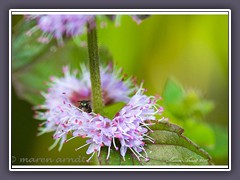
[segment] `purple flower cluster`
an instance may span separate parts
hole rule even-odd
[[[48,84],[49,87],[47,92],[42,92],[42,94],[45,99],[45,103],[34,107],[37,110],[47,110],[44,112],[40,111],[36,111],[35,118],[44,121],[40,126],[39,129],[40,130],[39,135],[49,132],[56,132],[54,136],[56,141],[50,149],[54,148],[60,140],[60,145],[59,150],[61,149],[63,144],[66,139],[67,133],[74,130],[75,119],[79,119],[79,122],[84,122],[80,119],[90,119],[94,117],[92,112],[89,114],[81,111],[81,109],[77,108],[79,105],[79,101],[84,100],[91,100],[91,89],[90,72],[84,65],[80,65],[81,71],[79,72],[75,70],[71,72],[68,66],[63,67],[63,72],[64,76],[60,78],[56,77],[50,77],[50,81]],[[135,88],[132,82],[130,77],[124,81],[121,80],[125,77],[121,74],[121,70],[118,70],[111,65],[110,63],[107,67],[100,67],[101,81],[102,88],[103,94],[103,98],[105,105],[108,105],[117,102],[128,102],[131,94],[135,91],[136,87]],[[71,122],[71,126],[67,126],[69,121]],[[84,129],[88,129],[85,126]]]
[[[56,15],[27,15],[26,18],[30,20],[34,20],[33,19],[37,21],[37,25],[27,32],[28,35],[30,35],[35,32],[35,31],[40,29],[42,31],[42,35],[40,36],[38,40],[43,43],[48,43],[52,38],[56,38],[61,46],[63,43],[63,37],[66,36],[70,37],[79,35],[83,34],[86,30],[86,24],[88,23],[92,24],[94,23],[93,18],[94,20],[94,15],[60,15],[54,14]]]
[[[37,111],[35,118],[45,121],[41,125],[40,130],[40,134],[48,132],[54,132],[53,138],[56,140],[50,148],[51,149],[55,147],[60,141],[59,151],[61,149],[64,143],[78,137],[87,139],[84,145],[76,149],[76,151],[86,146],[88,146],[86,153],[91,155],[88,161],[93,157],[96,152],[99,157],[102,147],[108,147],[108,153],[107,158],[109,158],[111,149],[113,146],[116,150],[120,149],[120,153],[125,161],[125,155],[128,149],[136,156],[139,161],[143,158],[146,162],[149,159],[144,147],[146,139],[154,144],[154,140],[147,134],[152,131],[149,127],[156,120],[155,115],[162,113],[163,108],[156,104],[157,97],[144,95],[145,91],[141,86],[130,99],[130,96],[136,88],[132,88],[130,81],[131,80],[123,81],[121,79],[120,71],[115,72],[110,64],[108,67],[101,67],[101,81],[103,89],[107,95],[103,96],[106,104],[122,101],[127,103],[120,111],[116,113],[115,117],[111,120],[99,114],[95,114],[94,112],[87,113],[78,107],[77,101],[83,99],[89,99],[91,95],[91,85],[89,81],[89,72],[87,71],[85,66],[81,66],[82,70],[80,78],[77,77],[78,72],[74,71],[71,73],[68,67],[63,67],[64,77],[60,78],[55,77],[51,77],[50,87],[47,93],[42,93],[46,100],[44,104],[35,108],[47,110],[44,112]],[[71,134],[71,138],[67,139],[67,134]]]
[[[59,45],[63,45],[63,38],[64,36],[71,37],[77,36],[85,33],[86,31],[86,25],[88,22],[90,27],[94,27],[95,23],[94,18],[97,15],[82,15],[64,14],[66,15],[54,14],[49,15],[45,14],[47,15],[25,15],[26,19],[29,20],[35,20],[37,24],[31,29],[27,32],[27,35],[31,35],[38,30],[41,30],[42,32],[41,36],[37,40],[42,43],[47,43],[53,38],[57,39]],[[107,22],[106,21],[106,17],[102,16],[97,16],[101,21],[100,25],[102,27],[106,26]],[[116,26],[119,26],[120,24],[121,15],[113,15],[112,17],[116,22]],[[142,19],[138,17],[140,16],[135,15],[131,15],[132,19],[138,24],[142,23]]]
[[[120,149],[120,153],[124,160],[125,155],[128,149],[136,156],[139,161],[143,158],[146,161],[148,161],[148,155],[144,148],[146,139],[154,144],[154,140],[147,134],[152,131],[148,126],[153,124],[152,121],[156,120],[155,115],[162,113],[163,108],[156,104],[157,98],[154,97],[143,95],[144,89],[140,88],[124,107],[118,112],[112,120],[109,119],[93,112],[87,113],[70,103],[63,103],[52,110],[49,110],[45,115],[52,113],[47,119],[47,126],[44,128],[50,128],[54,127],[55,132],[53,136],[57,143],[61,139],[60,147],[66,142],[77,137],[87,138],[86,144],[76,149],[77,150],[89,145],[88,149],[86,153],[91,155],[88,161],[93,157],[96,152],[99,155],[102,147],[108,147],[108,152],[107,159],[109,158],[112,145],[116,150]],[[67,140],[66,138],[69,133],[73,136]],[[116,143],[116,139],[120,144],[119,148]],[[140,153],[143,151],[144,155]]]

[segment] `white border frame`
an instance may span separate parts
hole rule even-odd
[[[229,9],[10,9],[9,12],[9,170],[12,171],[231,171],[231,10]],[[229,24],[228,25],[229,29],[228,36],[228,48],[229,54],[228,58],[229,70],[229,108],[229,131],[228,135],[229,145],[229,164],[226,166],[176,166],[141,166],[141,170],[138,166],[65,166],[61,165],[57,166],[56,165],[50,166],[42,166],[28,165],[30,166],[22,165],[13,165],[12,167],[11,160],[11,112],[11,95],[12,91],[11,86],[11,71],[11,51],[12,33],[11,35],[12,27],[12,15],[35,14],[46,14],[46,12],[49,14],[55,14],[59,13],[64,14],[119,14],[123,15],[126,14],[142,14],[175,15],[228,15]],[[65,12],[70,11],[72,12]]]

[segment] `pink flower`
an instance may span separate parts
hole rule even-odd
[[[154,140],[149,136],[149,132],[153,132],[150,128],[151,125],[155,124],[157,114],[161,114],[164,109],[157,104],[158,97],[152,96],[148,96],[144,94],[145,90],[140,86],[137,91],[131,98],[131,95],[136,88],[131,83],[130,79],[123,81],[122,78],[121,71],[116,71],[110,64],[109,66],[100,68],[101,78],[101,82],[103,93],[103,98],[106,105],[121,101],[125,102],[126,104],[115,116],[112,120],[101,115],[84,109],[79,105],[79,101],[91,99],[91,90],[90,73],[84,65],[81,65],[81,70],[79,73],[77,70],[71,71],[66,65],[63,69],[64,76],[60,78],[56,77],[51,77],[50,79],[48,92],[42,93],[45,99],[44,104],[35,107],[37,111],[36,112],[35,118],[44,121],[39,128],[40,132],[39,135],[44,133],[53,132],[53,138],[55,141],[49,149],[54,148],[58,143],[60,151],[64,143],[76,138],[86,138],[86,143],[75,150],[88,146],[86,153],[91,155],[88,161],[97,153],[98,157],[100,155],[102,147],[108,147],[108,151],[107,160],[110,156],[110,151],[113,146],[116,150],[120,149],[120,153],[124,160],[127,152],[128,151],[134,154],[139,161],[142,159],[149,161],[148,155],[145,149],[145,144],[147,140],[154,144]],[[68,139],[67,138],[70,134],[72,137]]]
[[[73,126],[70,127],[65,124],[69,121],[72,123],[76,122],[71,120],[75,118],[72,114],[77,114],[76,119],[81,119],[81,117],[87,121],[86,119],[91,120],[94,116],[85,112],[79,114],[79,101],[84,100],[91,100],[91,89],[90,74],[88,69],[83,65],[81,65],[81,70],[80,74],[76,69],[72,73],[67,66],[63,67],[63,72],[64,76],[60,78],[56,77],[51,77],[50,80],[52,80],[48,83],[49,87],[48,92],[43,92],[42,94],[45,99],[44,104],[35,107],[36,110],[45,110],[45,112],[40,111],[36,111],[35,119],[39,119],[44,121],[39,129],[40,131],[39,135],[50,132],[56,132],[54,136],[56,141],[50,149],[54,148],[60,140],[60,145],[59,150],[61,149],[63,144],[66,139],[67,133],[73,130]],[[114,69],[110,65],[106,67],[101,67],[100,71],[101,75],[101,81],[104,101],[106,105],[121,101],[128,102],[130,95],[135,89],[131,83],[130,78],[122,82],[122,76],[120,72]],[[67,127],[64,129],[65,125]],[[62,126],[58,125],[62,124]]]
[[[94,16],[92,15],[60,15],[54,14],[56,15],[28,15],[25,17],[29,20],[36,20],[37,24],[37,25],[27,32],[28,35],[30,35],[35,32],[35,31],[40,30],[42,31],[42,35],[40,36],[38,40],[43,43],[47,43],[53,38],[57,39],[59,44],[63,46],[63,37],[66,36],[71,37],[83,34],[86,30],[86,24],[88,23],[92,23],[93,21]]]
[[[153,131],[148,127],[156,123],[152,121],[156,121],[155,114],[162,114],[162,107],[156,104],[157,98],[152,96],[147,96],[143,94],[144,89],[140,88],[134,96],[130,100],[115,116],[111,122],[111,120],[100,115],[97,115],[93,113],[88,114],[80,110],[75,112],[78,108],[73,109],[69,108],[67,115],[70,120],[62,126],[55,131],[60,135],[67,134],[72,131],[72,137],[68,141],[77,137],[88,138],[85,144],[76,149],[76,151],[86,146],[89,146],[86,153],[91,155],[88,161],[93,157],[96,152],[99,156],[101,152],[101,147],[108,147],[108,151],[107,160],[109,157],[112,144],[117,151],[119,148],[114,141],[119,141],[120,143],[120,153],[125,161],[125,155],[128,149],[136,156],[140,162],[142,157],[145,161],[149,161],[148,155],[144,148],[145,144],[145,141],[149,141],[154,144],[154,139],[149,136],[148,137],[148,133]],[[141,153],[144,152],[144,155]],[[60,136],[56,137],[59,138]]]
[[[89,23],[90,27],[94,27],[95,26],[94,17],[97,15],[67,15],[55,14],[49,15],[51,14],[45,15],[25,15],[26,19],[36,21],[36,26],[35,26],[27,32],[27,35],[31,35],[38,30],[41,30],[42,32],[41,36],[38,39],[38,41],[43,43],[47,43],[53,38],[57,39],[59,45],[63,45],[63,39],[65,36],[68,37],[72,37],[84,34],[86,31],[86,24]],[[131,15],[132,19],[138,24],[140,24],[144,18],[148,17],[150,15]],[[120,26],[121,17],[123,16],[119,15],[112,15],[110,19],[115,20],[116,26]],[[106,26],[107,22],[105,16],[97,16],[101,22],[102,23],[100,23],[102,27]]]

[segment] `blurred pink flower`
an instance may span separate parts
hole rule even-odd
[[[36,20],[37,24],[37,25],[27,32],[28,35],[31,35],[33,33],[37,30],[41,30],[42,31],[42,35],[40,36],[38,40],[43,43],[47,43],[53,38],[57,39],[59,44],[63,46],[63,37],[66,36],[71,37],[83,34],[86,30],[86,24],[89,23],[93,23],[94,16],[92,15],[60,15],[54,14],[56,15],[26,15],[26,19],[29,20]]]

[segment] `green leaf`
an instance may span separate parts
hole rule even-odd
[[[164,113],[164,116],[169,118],[173,122],[181,126],[185,129],[186,133],[185,135],[201,146],[205,148],[209,148],[214,146],[216,137],[212,127],[203,121],[205,115],[211,111],[214,107],[214,104],[210,101],[203,99],[201,95],[198,91],[190,89],[186,92],[181,85],[172,79],[171,79],[166,82],[165,88],[163,94],[164,94],[163,99],[164,106],[166,110]]]
[[[200,120],[201,119],[207,114],[211,111],[212,111],[214,107],[214,103],[210,101],[203,99],[203,98],[199,92],[195,90],[191,90],[185,91],[181,85],[181,84],[177,83],[175,80],[169,79],[166,83],[163,93],[163,103],[167,110],[173,115],[177,118],[178,118],[184,121],[185,119],[190,118],[196,118]]]
[[[190,90],[185,94],[184,99],[182,103],[184,107],[186,112],[188,112],[189,115],[192,115],[196,117],[201,118],[208,113],[213,110],[214,106],[213,102],[206,100],[205,101],[197,91]]]
[[[155,131],[152,133],[150,133],[150,136],[155,139],[155,144],[150,143],[146,144],[145,148],[148,154],[150,160],[147,162],[143,161],[139,162],[136,158],[131,152],[132,151],[128,151],[124,161],[119,152],[112,149],[111,151],[110,158],[106,161],[107,153],[107,149],[103,148],[99,158],[99,163],[102,165],[212,165],[211,157],[202,149],[197,145],[187,138],[182,134],[184,130],[178,126],[168,123],[162,123],[160,122],[155,125],[151,127]]]
[[[113,119],[117,112],[118,112],[122,109],[125,104],[126,103],[120,102],[116,103],[115,103],[104,107],[104,116],[108,117],[109,119]]]
[[[12,70],[14,71],[36,60],[43,52],[48,50],[55,42],[56,41],[51,41],[51,43],[45,44],[38,42],[38,38],[40,37],[42,32],[38,31],[34,32],[31,36],[27,35],[28,31],[35,26],[35,23],[31,21],[27,21],[21,20],[18,25],[18,31],[13,35],[12,40]]]
[[[188,137],[195,142],[196,142],[201,146],[207,148],[215,147],[214,146],[216,137],[213,129],[210,125],[202,121],[198,121],[193,119],[187,119],[184,121],[185,135]]]
[[[183,103],[185,96],[185,91],[181,85],[175,80],[171,79],[168,79],[165,84],[165,86],[162,94],[163,100],[163,104],[166,109],[174,115],[182,119],[184,117],[188,115],[188,108],[187,110],[184,103]]]
[[[215,141],[214,147],[207,147],[208,152],[213,156],[214,163],[219,165],[226,164],[227,164],[226,161],[227,163],[229,159],[228,156],[228,138],[229,140],[228,133],[228,128],[222,126],[220,125],[214,124],[213,123],[212,128],[214,132],[216,138],[217,137]]]
[[[184,91],[183,87],[174,80],[172,79],[168,79],[166,83],[163,91],[163,95],[162,96],[165,104],[169,105],[178,103],[182,101],[183,100],[185,91]]]
[[[125,161],[124,161],[119,152],[115,150],[111,150],[110,153],[110,157],[111,158],[107,159],[106,160],[108,152],[108,148],[102,148],[101,153],[98,159],[100,165],[141,165],[141,163],[137,160],[136,159],[132,154],[128,153],[127,153],[125,157]]]

